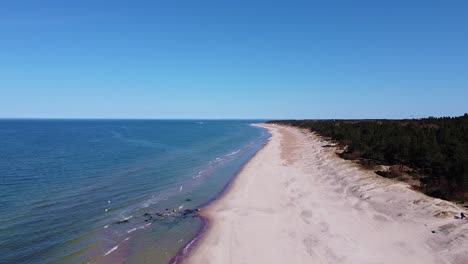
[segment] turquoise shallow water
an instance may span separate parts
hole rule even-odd
[[[201,220],[191,214],[182,217],[182,211],[201,207],[218,195],[240,169],[266,142],[269,136],[266,130],[248,125],[253,121],[208,121],[90,120],[0,120],[0,263],[166,263],[198,233],[203,224]],[[144,215],[176,211],[172,216],[155,219]]]

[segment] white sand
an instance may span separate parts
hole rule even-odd
[[[322,148],[326,143],[310,133],[306,133],[297,129],[272,125],[262,125],[269,129],[272,136],[269,143],[250,161],[236,179],[231,188],[224,196],[203,212],[210,220],[210,228],[186,262],[199,264],[252,263],[258,264],[267,263],[412,263],[468,263],[468,221],[454,219],[463,209],[449,202],[431,198],[410,189],[407,184],[383,178],[335,155],[333,148]]]

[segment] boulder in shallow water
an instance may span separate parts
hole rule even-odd
[[[184,216],[191,214],[195,213],[194,212],[194,210],[189,209],[185,209],[183,213]]]

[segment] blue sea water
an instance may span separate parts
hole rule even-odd
[[[266,130],[251,126],[252,121],[136,120],[0,120],[0,263],[167,263],[196,236],[203,224],[199,217],[170,217],[157,221],[144,216],[145,213],[165,212],[174,210],[180,212],[185,209],[195,209],[207,204],[223,190],[237,172],[266,142],[269,136]]]

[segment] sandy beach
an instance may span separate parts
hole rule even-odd
[[[272,136],[269,142],[243,169],[224,196],[202,211],[210,223],[207,231],[185,261],[192,264],[248,263],[445,263],[468,264],[468,221],[453,218],[466,210],[450,202],[432,198],[411,189],[407,184],[381,177],[349,161],[337,157],[334,148],[323,148],[326,142],[315,135],[295,128],[272,125],[261,125],[269,130]]]

